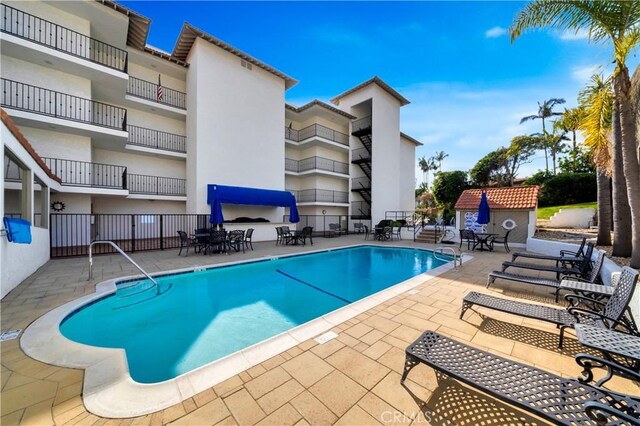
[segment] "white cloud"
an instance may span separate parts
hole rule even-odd
[[[577,31],[573,30],[567,30],[563,31],[560,35],[560,39],[563,40],[567,41],[586,40],[589,38],[589,31],[587,30],[581,29]]]
[[[571,71],[571,75],[574,80],[580,83],[585,84],[591,79],[592,75],[598,73],[602,72],[602,68],[600,65],[592,64],[587,64],[589,65],[577,66],[573,67]]]
[[[507,34],[507,29],[504,28],[499,26],[495,26],[485,32],[485,37],[488,38],[495,38],[500,37]]]

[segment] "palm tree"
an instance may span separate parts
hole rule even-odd
[[[598,74],[592,76],[590,83],[579,93],[578,99],[585,112],[581,125],[585,138],[585,144],[592,154],[591,156],[596,167],[598,207],[598,230],[597,245],[611,245],[611,234],[612,216],[610,188],[610,178],[612,162],[611,151],[611,138],[613,106],[613,96],[610,78],[605,80]],[[618,237],[614,237],[614,247],[618,241]],[[620,228],[615,225],[614,230]]]
[[[614,152],[618,149],[617,144],[621,145],[623,171],[626,178],[626,188],[630,209],[632,225],[632,252],[630,265],[636,268],[640,267],[640,184],[640,161],[637,153],[638,145],[631,99],[631,84],[626,60],[631,51],[637,47],[640,42],[640,5],[639,1],[617,0],[565,0],[561,1],[547,0],[536,0],[526,5],[516,17],[510,29],[512,42],[526,30],[535,28],[552,27],[561,30],[588,31],[590,41],[598,42],[610,42],[613,47],[616,67],[614,73],[614,109],[618,110],[620,127],[620,141],[613,140],[613,148]],[[613,187],[619,184],[615,175]]]
[[[556,105],[565,103],[565,100],[561,98],[553,98],[548,100],[543,101],[542,103],[538,102],[538,114],[536,115],[525,116],[520,120],[520,124],[532,120],[541,119],[542,123],[543,135],[547,134],[545,123],[545,119],[550,118],[548,117],[563,115],[559,112],[554,112],[553,109]],[[548,158],[548,152],[546,146],[544,148],[545,155],[546,169],[547,173],[549,171]]]
[[[423,156],[424,157],[420,158],[418,164],[421,169],[423,173],[423,184],[424,182],[426,188],[428,189],[428,172],[432,170],[436,170],[436,166],[433,157],[431,157],[427,159]]]
[[[552,133],[547,132],[543,137],[545,147],[549,150],[549,154],[552,159],[553,171],[553,175],[557,174],[556,162],[558,154],[564,152],[565,145],[564,142],[569,140],[565,132],[558,132],[554,125],[554,129]]]
[[[440,151],[436,153],[436,154],[433,158],[433,160],[438,162],[438,170],[441,171],[442,171],[442,161],[450,155],[446,154],[444,151]]]
[[[554,130],[560,130],[566,133],[572,133],[572,144],[571,157],[575,168],[578,154],[577,135],[577,131],[579,130],[581,123],[584,118],[585,112],[584,108],[579,106],[575,108],[566,109],[560,118],[554,122]]]

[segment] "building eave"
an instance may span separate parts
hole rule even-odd
[[[330,105],[317,99],[312,101],[299,107],[296,107],[290,104],[285,104],[285,108],[286,108],[294,112],[299,113],[311,108],[315,106],[318,106],[332,112],[352,120],[358,118],[348,113]]]
[[[422,146],[425,145],[416,139],[402,132],[400,132],[400,136],[412,142],[416,145],[418,146]]]
[[[129,18],[129,23],[127,37],[127,45],[142,50],[145,48],[151,22],[151,19],[144,16],[112,0],[94,0],[118,12],[123,14]]]
[[[331,99],[332,104],[339,105],[339,100],[369,85],[373,84],[377,85],[399,101],[402,106],[407,105],[411,102],[405,98],[398,92],[385,82],[377,76],[374,77],[354,87]]]

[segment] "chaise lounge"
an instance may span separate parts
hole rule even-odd
[[[466,311],[473,306],[479,306],[511,314],[553,323],[560,329],[559,348],[563,347],[564,332],[566,328],[572,327],[577,323],[583,323],[615,330],[619,325],[629,331],[637,333],[632,321],[624,317],[638,279],[639,272],[629,267],[624,267],[617,286],[606,303],[576,295],[566,295],[565,299],[572,305],[564,309],[560,309],[536,304],[526,303],[475,292],[471,292],[464,297],[460,318],[462,319]],[[587,301],[590,305],[600,307],[602,311],[595,311],[584,308],[579,308],[576,304]]]
[[[493,271],[488,274],[488,278],[486,288],[495,282],[496,279],[500,279],[524,283],[530,285],[551,287],[555,289],[555,301],[558,302],[561,285],[563,276],[561,275],[560,279],[547,278],[528,275],[524,275],[501,271]],[[602,268],[604,262],[605,256],[604,252],[599,251],[597,259],[591,269],[590,273],[586,278],[582,279],[578,277],[571,277],[572,280],[579,280],[588,283],[595,283],[599,278],[599,274]]]
[[[566,378],[492,354],[456,341],[432,331],[427,331],[406,349],[406,358],[401,383],[404,383],[410,370],[421,362],[439,372],[452,377],[472,387],[554,423],[565,425],[623,425],[638,424],[640,417],[640,400],[570,378]],[[633,373],[636,380],[640,380],[640,375]]]
[[[534,270],[542,272],[552,272],[556,274],[556,279],[560,279],[561,275],[585,276],[588,272],[594,247],[593,243],[589,243],[586,251],[584,257],[580,259],[579,263],[574,266],[566,267],[560,265],[560,261],[557,261],[555,266],[547,265],[536,263],[513,262],[507,261],[503,262],[502,267],[503,273],[507,268],[511,267]]]

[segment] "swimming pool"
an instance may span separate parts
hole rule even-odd
[[[60,325],[60,331],[67,338],[87,345],[110,348],[124,348],[131,378],[140,383],[155,383],[171,379],[283,332],[444,264],[429,251],[409,248],[361,246],[357,247],[207,269],[199,271],[161,276],[157,280],[166,291],[157,297],[147,281],[119,282],[116,292],[77,309],[66,317]]]

